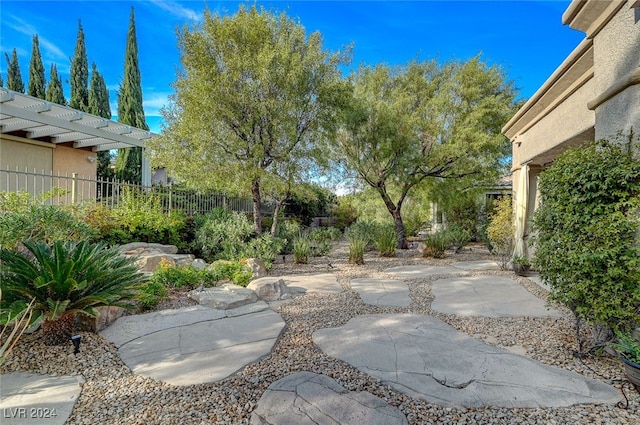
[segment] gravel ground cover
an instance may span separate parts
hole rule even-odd
[[[489,258],[483,249],[471,249],[459,254],[449,253],[444,260],[422,259],[415,250],[401,251],[396,258],[382,258],[373,253],[367,253],[364,266],[349,266],[346,242],[337,243],[329,256],[313,258],[308,265],[295,265],[290,257],[275,264],[269,275],[334,272],[346,292],[338,294],[310,294],[271,304],[287,323],[271,354],[218,383],[178,387],[132,374],[120,359],[114,346],[96,334],[82,333],[81,354],[73,355],[71,346],[46,347],[33,335],[24,336],[0,370],[3,374],[16,370],[55,375],[82,375],[84,382],[81,394],[67,423],[72,424],[248,424],[250,416],[262,394],[272,382],[296,372],[309,371],[329,376],[350,391],[367,391],[400,408],[411,424],[640,424],[640,395],[625,378],[619,360],[606,356],[580,359],[574,356],[577,345],[572,318],[567,310],[562,318],[464,318],[431,311],[431,280],[448,276],[408,280],[412,304],[407,307],[378,307],[364,304],[356,293],[349,288],[350,278],[390,278],[381,271],[392,266],[417,264],[446,265],[456,261],[469,261]],[[489,343],[524,354],[543,363],[573,371],[615,385],[628,397],[628,406],[587,405],[564,408],[510,409],[489,407],[476,409],[448,408],[413,399],[396,391],[341,361],[325,355],[312,343],[312,333],[317,329],[341,326],[358,314],[415,313],[435,316],[456,328]],[[547,292],[525,278],[515,278],[512,272],[485,271],[477,273],[512,277],[537,297],[545,299]],[[160,308],[173,308],[194,304],[181,292],[173,292],[171,301],[164,303]]]

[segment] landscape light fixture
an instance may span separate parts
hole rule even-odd
[[[79,335],[75,335],[71,337],[71,340],[74,346],[74,354],[78,354],[80,350],[81,336]]]

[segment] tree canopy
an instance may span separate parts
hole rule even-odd
[[[61,79],[58,74],[56,65],[52,63],[50,71],[50,76],[45,95],[45,100],[62,105],[66,105],[66,98],[65,100]]]
[[[145,130],[149,129],[144,115],[141,78],[139,66],[134,10],[132,6],[125,53],[124,76],[118,94],[118,121]],[[122,180],[140,183],[142,179],[142,148],[126,148],[119,150],[115,166],[116,175]]]
[[[167,126],[162,136],[149,142],[154,163],[166,167],[184,182],[193,186],[220,189],[250,190],[254,201],[254,222],[257,232],[261,231],[261,185],[276,177],[275,169],[286,170],[281,164],[306,156],[300,152],[309,152],[312,145],[324,136],[324,125],[335,117],[333,106],[337,97],[332,94],[342,85],[338,66],[348,60],[345,55],[324,52],[320,33],[306,34],[304,28],[284,14],[276,15],[254,6],[246,9],[242,6],[234,16],[219,16],[206,11],[201,25],[181,29],[178,35],[182,67],[174,84],[175,92],[171,106],[163,111]]]
[[[488,172],[500,170],[500,161],[508,151],[508,143],[500,131],[501,126],[513,112],[514,88],[506,81],[499,67],[488,67],[476,57],[467,62],[454,62],[439,64],[434,60],[426,62],[414,61],[405,66],[393,68],[382,64],[372,67],[363,66],[351,79],[353,86],[353,96],[343,115],[343,124],[335,138],[334,157],[346,171],[353,170],[361,180],[377,191],[395,222],[398,248],[406,248],[406,235],[401,213],[403,204],[410,192],[428,179],[446,179],[474,175],[483,180]]]
[[[7,53],[5,53],[5,57],[8,65],[7,72],[7,88],[17,92],[24,93],[25,90],[21,75],[16,49],[14,48],[12,52],[11,59]]]
[[[86,49],[83,30],[80,20],[78,26],[78,30],[75,48],[70,70],[70,76],[71,94],[69,104],[70,107],[81,111],[87,111],[88,99],[88,79],[89,75],[87,54]]]
[[[34,34],[32,44],[32,52],[29,69],[29,78],[27,94],[38,98],[45,99],[46,95],[46,88],[45,71],[40,52],[38,36]]]

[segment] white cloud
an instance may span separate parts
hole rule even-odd
[[[60,48],[50,41],[40,35],[35,27],[18,17],[13,15],[9,18],[13,19],[8,24],[8,26],[17,31],[26,35],[33,36],[37,34],[39,42],[43,55],[48,58],[69,59]]]
[[[184,7],[175,1],[157,0],[151,0],[151,3],[164,10],[170,13],[179,18],[185,18],[191,21],[198,22],[202,20],[202,14],[197,12],[192,9]]]
[[[152,93],[149,95],[145,95],[143,101],[143,105],[146,115],[161,115],[159,110],[169,103],[168,99],[170,94],[166,93],[159,92],[157,93]]]

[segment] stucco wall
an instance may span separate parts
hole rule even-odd
[[[570,97],[560,104],[547,115],[524,133],[518,136],[513,145],[513,167],[517,168],[521,163],[532,160],[548,151],[553,147],[573,138],[573,137],[586,131],[592,127],[595,121],[595,112],[588,109],[587,102],[593,98],[594,88],[593,77],[581,87]]]
[[[10,170],[15,170],[26,171],[33,172],[33,170],[40,172],[50,173],[52,171],[53,157],[53,147],[43,146],[39,144],[24,143],[4,138],[0,138],[0,167],[5,170],[8,166]]]
[[[76,173],[81,177],[88,179],[96,179],[97,167],[97,161],[91,162],[88,158],[96,158],[97,154],[90,151],[58,146],[55,151],[53,157],[53,173],[62,175]]]
[[[627,79],[629,75],[640,66],[640,8],[630,8],[631,2],[627,2],[594,38],[595,82],[596,94],[600,94],[611,87]],[[596,138],[610,138],[621,131],[627,133],[632,126],[638,132],[640,128],[640,85],[635,85],[627,88],[616,96],[597,107],[596,112]]]

